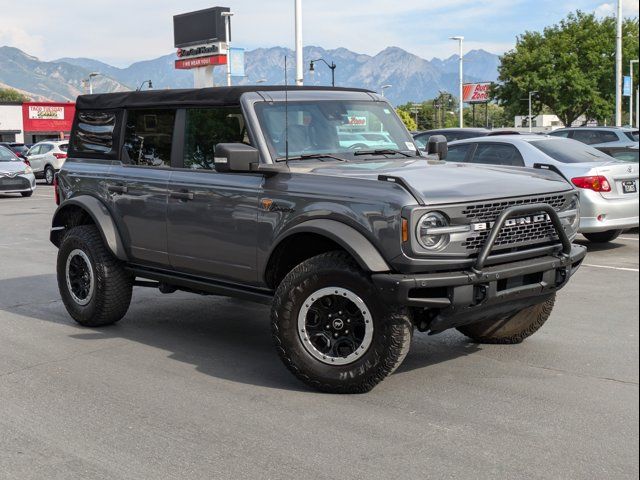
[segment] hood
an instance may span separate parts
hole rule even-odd
[[[508,167],[439,162],[422,159],[389,159],[339,163],[305,162],[291,167],[292,172],[296,172],[330,176],[356,178],[377,181],[379,175],[402,177],[422,198],[426,204],[435,204],[454,203],[543,194],[569,190],[574,188],[555,173],[543,170],[515,167]]]
[[[21,161],[12,161],[8,162],[4,161],[0,161],[0,176],[4,173],[11,173],[24,172],[26,168],[26,164]]]

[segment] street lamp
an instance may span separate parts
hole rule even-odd
[[[633,104],[633,98],[634,94],[633,85],[633,64],[638,63],[638,59],[630,60],[629,68],[630,74],[629,72],[630,78],[630,91],[629,110],[630,114],[629,121],[631,127],[633,128],[634,124],[634,120],[633,115],[634,115]],[[636,125],[638,122],[639,118],[636,118]]]
[[[380,92],[382,97],[385,97],[384,90],[393,86],[394,85],[388,84],[386,85],[382,85],[380,88]]]
[[[93,78],[101,74],[97,72],[91,72],[88,77],[89,89],[89,93],[92,94],[93,94],[93,90],[92,79]]]
[[[529,133],[532,133],[532,97],[533,95],[539,93],[536,91],[529,91],[528,98],[528,103],[529,113],[528,117],[529,123],[528,127],[529,129]]]
[[[463,129],[463,65],[463,44],[464,36],[454,36],[449,38],[452,40],[458,41],[459,45],[459,127]]]
[[[310,62],[309,72],[314,72],[315,70],[315,62],[319,62],[320,61],[322,62],[330,68],[332,73],[332,86],[335,87],[335,72],[336,66],[334,62],[332,61],[330,65],[326,60],[322,59],[324,58],[318,58],[320,59],[312,60]]]
[[[152,81],[150,80],[144,80],[136,90],[137,91],[141,91],[144,85],[147,84],[148,84],[148,88],[151,89],[153,88]]]
[[[235,13],[228,11],[230,12],[222,12],[221,14],[225,19],[226,46],[227,51],[226,72],[227,82],[227,86],[232,86],[230,55],[231,55],[230,48],[231,50],[230,27],[230,19]]]

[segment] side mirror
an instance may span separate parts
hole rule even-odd
[[[427,148],[427,154],[437,154],[440,160],[445,160],[447,156],[448,152],[448,146],[446,137],[442,135],[434,135],[429,138]]]
[[[214,156],[214,164],[216,172],[248,172],[253,171],[259,162],[259,151],[255,148],[251,146],[239,143],[220,143],[216,145]]]

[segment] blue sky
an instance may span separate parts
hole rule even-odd
[[[0,45],[14,46],[42,59],[50,60],[65,56],[94,58],[119,66],[125,66],[134,61],[153,58],[172,51],[172,15],[215,5],[230,6],[235,13],[233,21],[234,44],[248,48],[276,46],[293,46],[293,0],[220,0],[220,4],[205,0],[184,0],[180,2],[159,0],[113,0],[98,2],[83,0],[58,0],[53,8],[50,0],[0,0]],[[330,48],[345,47],[361,53],[374,54],[389,46],[397,46],[425,58],[446,57],[454,53],[457,45],[447,38],[453,35],[465,35],[465,49],[482,48],[494,53],[503,53],[514,45],[516,35],[526,30],[538,30],[559,20],[575,9],[597,12],[600,16],[610,14],[615,10],[615,0],[447,0],[303,0],[304,44]],[[625,16],[638,16],[638,1],[624,0]]]

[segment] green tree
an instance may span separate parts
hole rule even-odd
[[[6,89],[0,88],[0,101],[7,102],[26,102],[30,100],[30,98],[17,91],[13,89],[8,88]]]
[[[489,109],[487,113],[488,127],[490,128],[513,127],[514,121],[514,117],[508,115],[504,107],[495,103],[490,103],[485,107],[484,103],[476,105],[475,123],[473,117],[473,107],[471,106],[466,107],[464,111],[464,123],[466,127],[485,127],[485,108]]]
[[[615,101],[615,19],[611,17],[599,19],[594,15],[578,11],[569,15],[558,24],[545,28],[543,32],[526,32],[517,39],[516,47],[502,56],[499,71],[499,83],[493,89],[494,95],[512,119],[515,114],[528,114],[527,96],[530,91],[537,91],[533,104],[533,115],[538,114],[546,105],[565,125],[569,125],[582,115],[601,121],[613,116]],[[626,66],[631,58],[638,58],[638,18],[624,20],[623,28],[623,61]]]
[[[409,131],[413,131],[417,130],[417,125],[414,119],[409,112],[403,109],[398,108],[397,110],[396,110],[400,118],[403,122]]]

